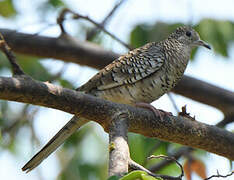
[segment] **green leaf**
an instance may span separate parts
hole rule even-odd
[[[149,38],[148,35],[148,30],[149,32],[148,28],[149,28],[148,26],[143,24],[144,25],[139,25],[135,27],[133,31],[131,32],[130,39],[130,44],[134,47],[139,47],[147,43]]]
[[[9,61],[6,57],[5,54],[0,51],[0,70],[4,69],[9,68],[11,67]]]
[[[162,180],[164,179],[157,177],[159,178],[156,178],[152,176],[146,174],[142,174],[141,176],[142,180]]]
[[[0,145],[2,141],[2,130],[0,128]]]
[[[112,176],[107,179],[108,180],[119,180],[121,178],[118,176]]]
[[[51,75],[45,67],[39,62],[39,58],[35,57],[28,56],[22,55],[17,55],[18,62],[24,71],[26,73],[32,77],[33,78],[42,81],[46,81],[50,79]]]
[[[2,0],[4,1],[0,1],[0,15],[4,17],[10,17],[16,15],[16,13],[17,13],[13,3],[12,4],[12,0]]]
[[[158,42],[166,38],[168,35],[169,34],[175,30],[176,28],[177,27],[182,25],[181,23],[169,24],[162,22],[158,22],[152,26],[145,24],[140,24],[135,27],[132,31],[130,37],[130,42],[133,47],[138,47],[143,45],[149,42]]]
[[[60,78],[59,77],[58,82],[61,86],[66,88],[73,89],[75,88],[72,83],[67,80]]]
[[[195,56],[197,52],[198,48],[194,48],[196,49],[192,50],[190,59],[191,59],[192,62],[195,58]]]
[[[64,1],[58,0],[49,0],[48,3],[54,7],[57,7],[55,8],[60,7],[66,5],[62,2]]]
[[[146,172],[138,170],[134,171],[133,171],[121,178],[119,179],[122,180],[161,180],[161,178],[156,178],[147,174]]]
[[[211,19],[202,19],[198,24],[194,26],[195,29],[200,35],[203,40],[208,42],[213,48],[215,52],[225,57],[229,56],[228,47],[229,45],[234,42],[234,22],[228,21],[219,20]],[[157,23],[153,25],[141,24],[138,25],[132,30],[130,38],[130,42],[133,47],[138,47],[150,42],[155,41],[153,42],[158,42],[164,39],[179,26],[181,26],[184,24],[178,23],[170,24],[162,22],[157,22]],[[191,57],[192,61],[194,59],[197,52],[197,49],[196,49],[192,51]]]
[[[149,139],[139,134],[131,133],[128,134],[129,143],[131,158],[138,163],[142,165],[144,163],[146,156],[147,152],[149,152],[145,150],[148,149],[148,148],[144,141],[147,139],[152,142],[148,144],[151,146],[155,145],[153,144],[154,140],[153,139]]]
[[[172,163],[164,167],[158,171],[157,172],[157,173],[162,174],[170,175],[171,176],[175,176],[181,173],[181,171],[179,167],[177,167],[179,166],[175,164],[177,163]]]
[[[203,19],[199,24],[195,26],[195,28],[199,33],[202,39],[210,43],[212,46],[215,52],[225,57],[229,56],[228,55],[228,45],[234,42],[234,23],[229,21],[216,20],[212,19]]]
[[[131,133],[128,134],[131,158],[138,163],[145,166],[147,161],[147,157],[153,154],[157,155],[158,154],[167,154],[167,149],[168,143],[164,142],[161,142],[155,139],[146,137],[139,134]],[[159,148],[158,146],[155,150],[155,148],[159,142],[160,142]]]

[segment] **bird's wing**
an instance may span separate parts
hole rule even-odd
[[[164,63],[165,58],[164,55],[159,47],[153,43],[149,43],[142,47],[129,52],[129,53],[120,57],[104,68],[92,78],[84,85],[77,89],[79,91],[83,91],[88,92],[93,89],[100,90],[104,90],[113,88],[127,84],[131,84],[143,79],[156,72],[161,68]]]

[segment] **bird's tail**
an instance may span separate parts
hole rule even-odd
[[[46,158],[53,152],[69,137],[80,127],[88,121],[83,118],[79,118],[75,116],[56,134],[36,155],[35,155],[26,163],[22,169],[24,171],[29,172],[36,167]]]

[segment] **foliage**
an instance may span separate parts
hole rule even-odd
[[[12,1],[13,0],[2,0],[4,1],[0,1],[0,15],[6,17],[11,17],[17,14],[16,10]]]
[[[149,175],[145,172],[143,171],[135,170],[137,171],[133,171],[121,178],[119,179],[122,180],[163,180],[160,178],[156,178]]]
[[[221,20],[209,19],[202,19],[201,21],[197,23],[194,27],[199,33],[202,39],[206,41],[211,44],[215,52],[225,57],[229,56],[228,49],[229,45],[231,45],[234,41],[234,22]],[[156,41],[157,42],[161,40],[166,38],[168,34],[174,31],[176,27],[183,25],[182,23],[176,23],[170,24],[163,22],[158,22],[153,25],[140,24],[138,25],[132,30],[130,38],[130,42],[132,46],[137,47],[141,46],[147,43],[148,42]],[[193,60],[197,51],[195,50],[192,55]]]
[[[109,177],[108,180],[162,180],[162,178],[156,178],[147,174],[146,172],[138,170],[134,170],[136,171],[133,171],[122,177],[114,176]]]
[[[195,28],[200,34],[202,39],[207,39],[207,40],[213,47],[215,51],[216,52],[221,55],[226,57],[226,56],[230,55],[228,53],[228,46],[232,43],[234,42],[234,22],[217,20],[209,19],[204,19],[198,23],[195,27]]]

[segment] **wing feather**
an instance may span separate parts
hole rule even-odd
[[[153,43],[149,43],[142,47],[129,52],[125,55],[121,56],[116,60],[111,63],[104,68],[92,78],[84,85],[77,89],[77,90],[81,91],[88,92],[94,89],[99,90],[104,90],[117,87],[122,85],[135,83],[140,80],[143,79],[156,72],[163,66],[164,62],[164,55],[159,47]]]

